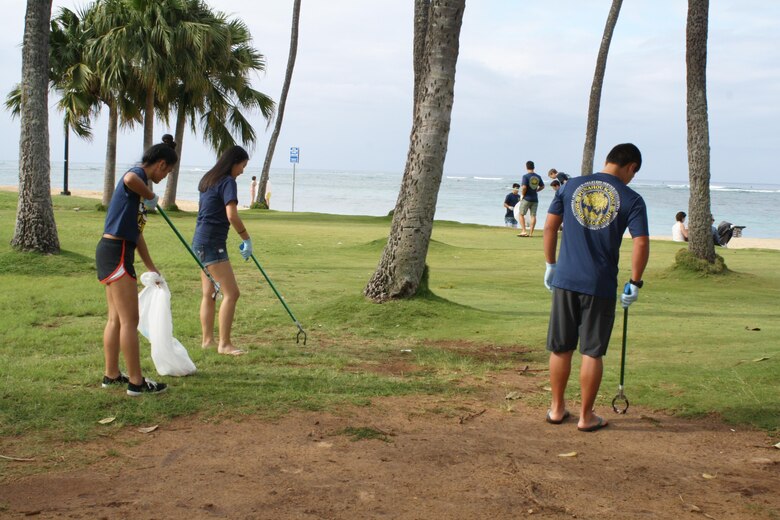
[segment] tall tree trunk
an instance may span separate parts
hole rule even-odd
[[[27,0],[22,55],[21,107],[20,112],[21,126],[19,152],[19,195],[14,235],[10,243],[17,250],[51,254],[59,253],[60,247],[54,216],[51,196],[49,132],[48,120],[49,36],[52,0]]]
[[[607,61],[611,41],[622,4],[622,0],[613,0],[608,16],[603,35],[597,59],[596,67],[590,93],[586,134],[581,167],[581,175],[588,175],[594,172],[594,158],[596,145],[599,117],[601,96]]]
[[[144,113],[143,145],[143,152],[153,145],[154,119],[155,85],[153,84],[147,88]]]
[[[183,144],[183,139],[185,131],[186,121],[186,111],[181,107],[178,108],[175,132],[175,142],[178,144],[176,150],[179,155],[179,160],[167,178],[166,189],[161,206],[165,209],[172,209],[176,208],[176,198],[179,174],[181,163]]]
[[[301,0],[294,0],[292,20],[290,47],[286,72],[282,90],[277,110],[275,125],[269,143],[261,175],[256,202],[265,207],[265,196],[271,163],[273,158],[278,137],[281,130],[286,103],[297,54],[300,10]]]
[[[709,0],[689,0],[686,36],[687,96],[687,131],[690,195],[689,204],[689,250],[694,256],[712,263],[716,260],[711,230],[710,171],[710,156],[706,78]]]
[[[376,270],[363,291],[366,296],[376,302],[415,296],[423,276],[447,148],[454,94],[455,73],[459,49],[459,37],[466,0],[433,0],[431,9],[425,48],[425,61],[403,180],[395,208],[389,237]]]
[[[413,56],[414,86],[413,117],[416,112],[419,97],[420,83],[423,76],[423,72],[425,60],[425,48],[430,12],[431,0],[415,0],[414,29]]]
[[[108,132],[107,137],[106,156],[104,170],[104,182],[102,200],[102,204],[106,209],[110,203],[116,183],[116,157],[118,124],[118,109],[116,100],[112,100],[108,103],[109,111]]]

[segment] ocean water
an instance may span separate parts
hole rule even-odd
[[[403,172],[379,172],[296,169],[293,188],[293,169],[271,169],[271,208],[284,211],[301,211],[353,215],[385,215],[395,207]],[[504,175],[451,175],[445,172],[438,197],[435,219],[496,226],[503,226],[503,201],[513,182],[519,182],[519,177]],[[725,220],[737,225],[746,226],[742,236],[756,238],[780,238],[780,185],[762,184],[744,185],[736,182],[732,184],[712,183],[711,188],[711,207],[716,223]],[[647,181],[637,179],[630,185],[644,197],[648,207],[651,236],[670,236],[675,214],[679,211],[688,212],[689,187],[685,182]],[[102,190],[103,163],[72,163],[69,168],[69,189]],[[208,167],[182,166],[180,173],[177,199],[198,201],[197,184]],[[240,205],[249,205],[251,175],[260,176],[260,169],[250,165],[238,180]],[[0,162],[0,185],[18,185],[18,171],[15,161]],[[549,187],[540,193],[539,220],[537,227],[541,229],[553,192]],[[61,164],[52,163],[52,188],[62,188],[63,180]],[[165,192],[164,181],[154,189],[161,195]],[[116,172],[124,172],[130,165],[119,164]]]

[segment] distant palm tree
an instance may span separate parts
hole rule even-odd
[[[689,204],[689,251],[696,257],[713,264],[715,260],[714,244],[711,232],[710,167],[710,155],[706,75],[709,0],[689,0],[686,35],[687,95],[687,133],[690,193]]]
[[[588,175],[594,172],[594,159],[597,136],[602,88],[605,74],[607,59],[612,37],[622,4],[622,0],[613,0],[608,16],[597,58],[596,67],[590,93],[588,114],[586,130],[586,136],[581,167],[581,175]]]
[[[48,117],[49,49],[49,28],[52,0],[27,0],[22,51],[22,73],[20,115],[21,124],[19,154],[19,194],[15,230],[10,245],[17,250],[51,254],[59,253],[60,247],[50,191],[49,134]]]
[[[291,32],[290,47],[285,77],[279,101],[275,124],[272,134],[269,140],[267,151],[262,170],[256,202],[262,206],[267,207],[265,200],[266,189],[269,177],[270,168],[279,134],[280,134],[288,94],[297,54],[299,24],[301,0],[294,0],[291,27]]]
[[[426,268],[425,264],[447,148],[454,94],[455,72],[459,49],[459,37],[466,0],[432,0],[426,36],[424,65],[419,86],[407,160],[401,187],[394,211],[390,234],[376,270],[364,290],[364,295],[376,302],[411,297],[418,293]]]
[[[236,133],[244,146],[251,146],[256,140],[256,133],[244,111],[257,109],[266,120],[272,116],[275,104],[268,96],[251,88],[250,72],[265,70],[264,57],[251,46],[251,35],[246,25],[240,20],[230,20],[222,13],[214,13],[202,3],[198,12],[191,12],[190,16],[196,17],[211,33],[197,66],[189,59],[183,59],[177,63],[178,78],[169,89],[169,99],[176,111],[175,139],[180,156],[183,148],[184,130],[187,125],[194,131],[199,119],[205,139],[218,154],[236,144],[236,139],[232,136]],[[174,208],[181,160],[168,178],[162,204],[164,208]]]

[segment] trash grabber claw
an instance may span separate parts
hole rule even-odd
[[[627,306],[624,310],[622,349],[621,357],[620,380],[617,394],[612,401],[612,407],[615,413],[622,414],[626,414],[630,403],[624,394],[624,375],[626,352],[626,340],[627,330],[628,310]],[[619,402],[624,404],[621,410],[618,406]]]
[[[295,317],[282,297],[277,290],[274,285],[253,254],[250,255],[250,256],[279,300],[282,304],[298,329],[298,333],[296,335],[296,343],[298,343],[302,334],[303,336],[303,344],[306,345],[307,338],[306,333],[299,322]]]
[[[220,284],[212,276],[194,252],[190,246],[182,236],[161,207],[157,205],[157,210],[163,217],[169,225],[175,234],[192,256],[203,272],[212,284],[214,288],[214,293],[212,293],[212,299],[215,300],[221,295]]]

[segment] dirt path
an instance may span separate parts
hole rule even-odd
[[[195,418],[173,421],[146,435],[130,427],[114,438],[105,438],[79,448],[82,454],[98,455],[98,461],[85,468],[16,479],[6,478],[0,484],[0,517],[176,519],[183,518],[278,519],[352,519],[363,518],[446,519],[574,518],[583,519],[780,519],[780,452],[765,433],[729,427],[713,420],[682,420],[634,407],[624,417],[609,413],[610,427],[596,433],[578,433],[575,418],[557,427],[543,422],[544,410],[504,399],[508,390],[530,391],[537,382],[513,373],[497,375],[484,394],[466,398],[423,397],[378,399],[370,407],[352,408],[337,413],[297,412],[276,421],[248,418],[240,422],[207,423]],[[382,438],[356,440],[347,433],[371,433]]]

